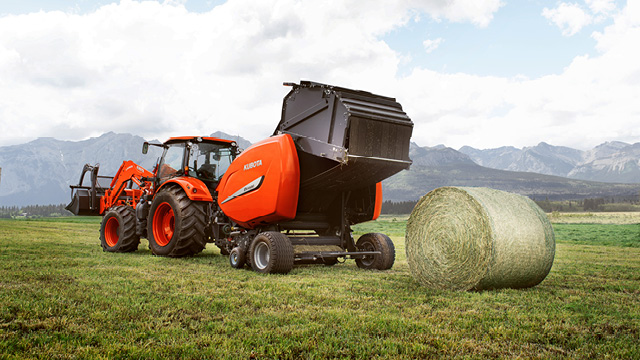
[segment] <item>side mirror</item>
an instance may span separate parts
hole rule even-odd
[[[145,141],[143,144],[142,151],[143,154],[147,154],[148,152],[149,147],[149,143]]]

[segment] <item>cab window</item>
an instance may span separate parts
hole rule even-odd
[[[162,163],[160,165],[158,172],[158,176],[161,180],[161,181],[173,176],[182,168],[184,153],[184,144],[171,144],[165,151]]]
[[[189,175],[196,177],[204,181],[214,182],[219,181],[226,171],[233,159],[231,149],[222,145],[207,143],[192,144],[189,160]]]

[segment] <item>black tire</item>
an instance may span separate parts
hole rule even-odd
[[[129,206],[115,206],[106,211],[102,220],[100,231],[100,240],[103,250],[109,252],[129,252],[136,251],[140,242],[140,238],[136,233],[136,221],[135,210]]]
[[[333,266],[338,263],[338,258],[332,257],[326,257],[328,258],[323,258],[318,260],[319,265],[320,264],[324,264],[326,266]]]
[[[193,255],[202,251],[205,247],[207,238],[205,234],[206,222],[206,212],[203,203],[193,201],[189,199],[183,189],[177,186],[172,186],[161,190],[154,198],[149,213],[147,230],[150,249],[153,254],[161,256],[180,257]]]
[[[236,247],[230,252],[229,256],[229,260],[231,267],[238,269],[239,269],[243,268],[247,261],[247,254],[245,249],[241,247]]]
[[[264,273],[277,273],[286,274],[292,270],[294,262],[294,249],[289,239],[284,234],[277,232],[264,232],[257,235],[252,242],[249,251],[249,259],[252,269],[257,272]]]
[[[386,235],[379,233],[368,233],[361,236],[356,243],[357,250],[366,251],[380,251],[382,254],[370,256],[366,256],[360,259],[356,259],[356,263],[359,268],[368,269],[387,270],[391,268],[395,261],[395,248],[391,239]]]

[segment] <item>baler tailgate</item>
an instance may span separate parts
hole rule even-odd
[[[303,81],[292,90],[285,98],[283,107],[282,118],[275,133],[286,133],[291,134],[299,151],[311,156],[299,155],[301,162],[301,188],[317,189],[319,187],[346,190],[370,186],[379,182],[410,166],[409,147],[413,123],[395,99],[366,92]]]

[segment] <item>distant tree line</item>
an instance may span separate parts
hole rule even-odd
[[[533,200],[546,212],[551,212],[555,211],[562,212],[603,211],[613,212],[626,211],[640,211],[640,203],[637,197],[628,197],[594,198],[590,198],[579,200],[550,200],[547,198],[544,200]],[[404,214],[410,214],[418,201],[404,201],[400,202],[384,201],[382,205],[381,214],[387,214],[397,215]]]
[[[592,199],[585,199],[583,202],[583,207],[584,211],[597,211],[602,209],[602,205],[606,204],[605,203],[605,199],[603,198],[596,198]]]
[[[381,212],[383,214],[410,214],[415,206],[418,200],[414,201],[406,201],[400,202],[384,201],[382,205]]]
[[[25,217],[29,218],[50,217],[71,216],[73,214],[65,209],[65,204],[51,204],[49,205],[32,205],[20,207],[16,206],[4,206],[0,207],[0,218],[4,218]]]
[[[535,200],[536,204],[542,208],[545,212],[551,212],[555,211],[562,212],[571,212],[590,211],[595,212],[599,211],[612,212],[619,212],[640,211],[640,204],[635,198],[589,198],[581,200],[571,200],[553,201],[548,199],[542,200]]]

